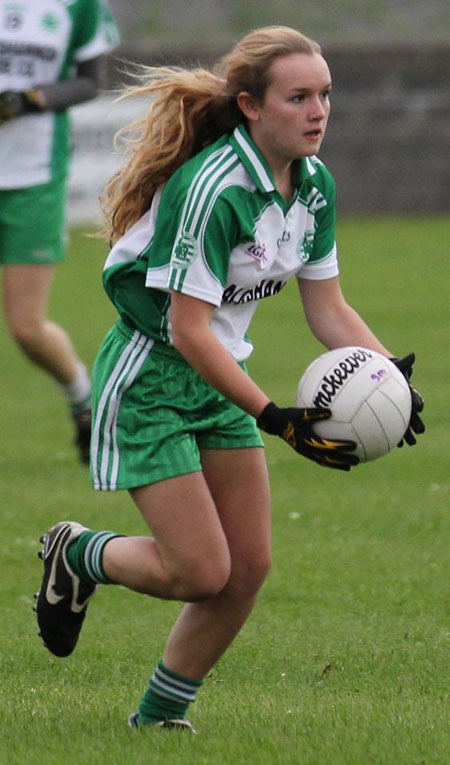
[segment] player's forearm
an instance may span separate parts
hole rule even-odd
[[[59,111],[83,102],[90,100],[96,96],[100,88],[102,79],[103,69],[103,62],[102,57],[98,57],[79,64],[76,75],[70,79],[36,86],[35,91],[42,100],[42,110],[53,111]]]
[[[316,337],[328,348],[331,349],[352,345],[359,345],[363,347],[370,348],[389,357],[393,355],[379,340],[365,322],[354,309],[347,305],[340,310],[339,315],[329,318],[325,321],[317,321],[316,326],[312,325],[311,328]]]
[[[97,94],[97,88],[95,82],[87,78],[77,77],[70,80],[58,82],[40,86],[34,89],[40,102],[42,111],[60,111],[80,103],[93,99]]]
[[[0,124],[25,115],[42,112],[59,111],[94,98],[97,94],[100,86],[102,69],[100,58],[96,58],[79,65],[76,75],[72,79],[50,83],[44,83],[22,91],[1,91],[0,96]]]
[[[270,400],[249,376],[243,370],[212,332],[210,324],[216,306],[177,291],[171,291],[171,310],[172,342],[193,368],[213,387],[234,403],[253,416],[258,417],[261,412]]]
[[[358,345],[370,348],[387,356],[393,355],[383,345],[361,317],[346,301],[342,293],[338,276],[330,279],[313,281],[309,280],[300,280],[299,285],[303,306],[308,324],[315,337],[329,349],[351,345]]]
[[[231,401],[256,418],[271,400],[242,369],[208,327],[201,330],[197,329],[192,336],[187,333],[177,337],[176,346],[189,363],[207,382]]]

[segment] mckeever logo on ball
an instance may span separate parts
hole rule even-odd
[[[192,235],[186,232],[184,232],[178,239],[175,246],[172,258],[172,260],[179,268],[187,268],[193,261],[197,255],[198,250],[197,241]]]
[[[314,407],[328,407],[339,390],[350,375],[369,360],[373,358],[372,354],[362,349],[358,349],[344,359],[329,373],[323,377],[321,384],[313,401]]]

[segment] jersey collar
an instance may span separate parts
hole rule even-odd
[[[272,174],[267,162],[261,152],[251,138],[244,126],[240,124],[235,129],[230,139],[230,143],[234,149],[260,191],[268,193],[275,191],[275,187]]]
[[[268,164],[265,158],[250,136],[244,125],[240,124],[235,129],[229,140],[234,149],[260,191],[270,193],[276,191],[272,173]],[[296,187],[299,188],[302,182],[316,173],[316,169],[314,161],[315,158],[306,157],[294,161],[293,166],[293,177]]]

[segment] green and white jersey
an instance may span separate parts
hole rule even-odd
[[[7,90],[19,91],[69,78],[75,64],[97,57],[111,49],[118,43],[118,32],[106,0],[0,0],[0,92]],[[68,117],[66,112],[25,115],[0,126],[0,188],[9,189],[41,184],[65,174],[69,155],[68,132]]]
[[[105,264],[104,286],[125,324],[156,340],[171,344],[170,290],[175,290],[215,305],[211,326],[214,333],[237,361],[245,360],[253,350],[247,331],[259,301],[280,292],[289,278],[326,279],[336,276],[338,272],[335,238],[335,183],[322,162],[315,157],[305,158],[295,163],[293,169],[296,192],[288,204],[276,190],[271,172],[265,160],[243,126],[239,126],[231,136],[225,136],[181,166],[155,196],[151,208],[113,247]]]

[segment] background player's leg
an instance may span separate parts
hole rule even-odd
[[[14,265],[4,265],[3,282],[3,297],[5,320],[11,334],[28,358],[49,373],[58,383],[65,384],[71,383],[76,377],[80,363],[69,337],[63,329],[46,318],[47,306],[54,275],[55,267],[50,265]]]
[[[82,462],[89,463],[91,419],[90,409],[91,381],[85,366],[78,357],[67,333],[58,325],[48,320],[46,316],[49,297],[55,269],[54,265],[32,265],[8,264],[3,267],[3,301],[5,321],[12,336],[27,357],[51,376],[60,387],[70,408],[76,431],[76,442]]]

